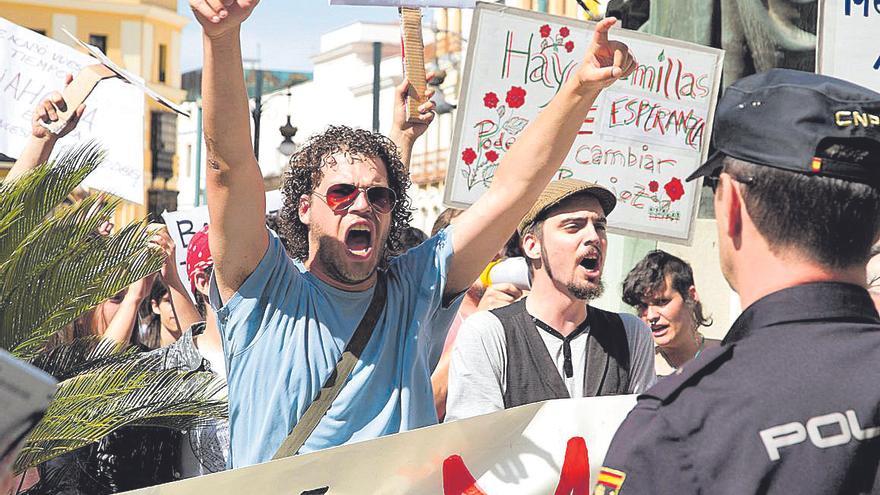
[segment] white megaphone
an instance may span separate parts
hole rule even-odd
[[[482,273],[480,277],[480,281],[484,287],[488,287],[494,284],[509,283],[522,290],[530,290],[530,283],[528,265],[525,257],[513,257],[491,262]]]

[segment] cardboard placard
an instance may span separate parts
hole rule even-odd
[[[618,205],[608,218],[610,231],[683,243],[689,242],[700,196],[700,182],[685,183],[685,178],[707,158],[715,104],[719,88],[723,57],[721,50],[621,29],[613,28],[609,38],[627,43],[640,65],[633,74],[602,92],[586,117],[576,139],[556,178],[575,177],[599,183],[609,188],[618,197]],[[474,202],[486,191],[503,156],[526,127],[549,102],[579,66],[592,35],[594,23],[480,2],[474,13],[463,86],[448,169],[444,202],[449,206],[465,208]]]
[[[404,74],[409,83],[409,89],[407,94],[406,115],[407,121],[418,122],[419,112],[418,107],[427,101],[425,96],[427,88],[424,58],[424,46],[422,34],[422,13],[420,9],[415,8],[401,7],[400,16]]]
[[[819,11],[817,58],[817,73],[840,78],[866,87],[880,93],[880,45],[877,41],[880,30],[880,3],[872,0],[819,0]]]
[[[527,405],[485,415],[238,469],[226,472],[131,492],[130,495],[183,495],[209,493],[213,495],[236,495],[244,493],[277,494],[356,494],[543,495],[554,493],[592,493],[600,469],[614,433],[637,401],[635,394],[575,399],[555,400]]]

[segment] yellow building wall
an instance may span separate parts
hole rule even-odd
[[[47,36],[53,37],[53,16],[57,14],[76,16],[75,34],[79,39],[87,42],[90,35],[102,35],[107,37],[106,53],[110,59],[142,77],[158,92],[173,101],[181,101],[185,94],[180,88],[180,37],[181,27],[134,15],[67,8],[57,1],[50,7],[43,2],[36,2],[32,5],[21,1],[0,1],[0,14],[12,22],[31,29],[45,32]],[[118,226],[147,217],[147,191],[152,187],[156,189],[176,189],[178,158],[174,159],[174,176],[166,182],[160,179],[152,180],[152,155],[150,149],[151,131],[151,111],[170,111],[149,98],[145,98],[144,135],[144,206],[124,201],[118,209],[113,221]],[[126,43],[138,42],[136,53],[123,53],[123,22],[133,26],[137,24],[140,40],[127,39]],[[134,5],[143,4],[166,8],[176,12],[176,0],[119,0],[110,3]],[[167,47],[166,82],[159,83],[160,44]],[[0,178],[6,174],[6,170],[0,168]],[[56,40],[69,44],[62,37]],[[150,46],[144,47],[148,41]]]

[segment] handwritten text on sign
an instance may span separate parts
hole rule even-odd
[[[817,52],[817,72],[847,80],[880,92],[880,46],[877,42],[877,34],[880,30],[880,0],[820,0],[819,40]]]
[[[33,108],[50,94],[63,89],[65,74],[76,75],[83,67],[96,63],[95,59],[58,42],[0,18],[0,152],[12,157],[18,157],[31,133],[31,121]],[[109,80],[101,83],[86,102],[86,111],[76,129],[59,142],[56,153],[65,147],[96,138],[108,151],[105,163],[86,179],[84,185],[102,190],[140,204],[144,202],[143,170],[144,126],[144,98],[139,90],[119,80]]]
[[[683,181],[707,156],[712,112],[718,89],[722,56],[718,50],[617,29],[610,36],[628,44],[639,63],[635,72],[603,92],[588,113],[556,178],[576,177],[601,183],[615,192],[620,206],[611,214],[610,223],[614,230],[682,240],[687,240],[700,193],[694,184]],[[579,65],[595,25],[585,22],[483,3],[476,10],[471,35],[465,81],[447,179],[446,202],[458,206],[471,205],[489,186],[499,163],[527,126],[560,90]]]

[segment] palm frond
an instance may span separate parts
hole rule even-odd
[[[69,149],[61,154],[55,162],[44,164],[26,175],[14,181],[0,185],[0,242],[0,260],[6,260],[9,255],[33,229],[38,224],[77,186],[104,161],[105,154],[94,141],[84,145]]]
[[[111,432],[128,425],[161,426],[182,429],[204,426],[209,420],[225,418],[227,413],[226,397],[223,393],[225,385],[210,373],[154,369],[160,361],[152,356],[104,366],[82,374],[61,383],[57,393],[45,416],[28,439],[15,464],[16,471],[21,472],[42,462],[99,440]]]
[[[35,366],[50,374],[60,381],[67,380],[77,375],[91,370],[95,368],[125,361],[131,358],[138,352],[137,348],[97,337],[90,337],[75,340],[69,343],[61,343],[37,355],[31,363]]]
[[[124,228],[117,234],[105,237],[93,235],[92,222],[86,222],[86,227],[75,232],[81,239],[70,241],[72,236],[63,229],[47,229],[38,244],[52,244],[57,247],[43,249],[38,246],[31,248],[43,253],[51,259],[47,262],[25,254],[7,269],[13,274],[0,292],[0,347],[6,347],[16,356],[25,359],[32,358],[48,337],[81,314],[141,278],[158,270],[162,262],[162,256],[148,247],[146,224],[132,224]],[[73,208],[61,216],[71,215],[76,218],[78,212],[89,207],[87,203],[78,210]]]

